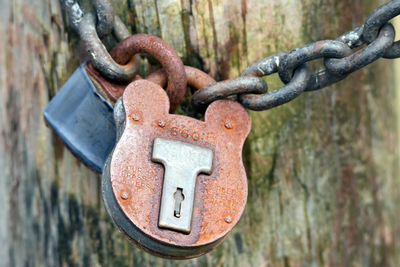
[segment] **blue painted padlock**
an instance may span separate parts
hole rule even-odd
[[[97,91],[93,83],[84,67],[85,62],[77,69],[56,95],[49,103],[44,112],[44,118],[47,123],[62,140],[75,156],[81,160],[86,166],[101,174],[106,158],[112,150],[115,143],[116,129],[113,117],[113,105],[101,95]]]

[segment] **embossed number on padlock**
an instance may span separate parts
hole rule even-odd
[[[169,114],[169,100],[162,88],[151,82],[144,80],[138,80],[129,85],[115,107],[115,117],[118,127],[118,141],[103,170],[102,183],[102,193],[106,208],[117,227],[135,244],[156,255],[172,258],[192,258],[208,252],[222,242],[226,235],[238,221],[244,209],[247,196],[247,185],[246,176],[242,161],[242,149],[244,141],[250,130],[250,118],[247,112],[239,103],[228,100],[215,101],[207,108],[204,121],[180,115]],[[195,162],[199,159],[205,161],[200,164]],[[190,223],[183,222],[190,218]]]

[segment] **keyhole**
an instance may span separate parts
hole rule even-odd
[[[175,203],[174,212],[174,216],[178,218],[180,218],[181,214],[181,204],[184,199],[183,189],[181,188],[177,188],[176,192],[174,194]]]

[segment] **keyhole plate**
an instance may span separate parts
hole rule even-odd
[[[153,147],[152,160],[163,164],[165,168],[164,180],[163,185],[160,211],[159,226],[165,228],[186,233],[190,233],[194,199],[196,180],[199,173],[203,173],[210,174],[212,169],[213,153],[210,149],[179,141],[162,138],[155,138]]]

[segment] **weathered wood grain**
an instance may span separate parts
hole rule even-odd
[[[400,204],[398,146],[398,116],[393,61],[383,60],[353,74],[346,80],[319,92],[305,94],[290,103],[266,112],[252,112],[253,128],[244,152],[249,182],[249,196],[245,214],[236,229],[217,250],[203,257],[188,261],[170,261],[153,257],[130,245],[112,225],[103,207],[99,189],[100,178],[78,162],[43,122],[42,111],[48,102],[83,59],[84,52],[77,37],[65,22],[58,0],[1,0],[0,15],[0,168],[3,172],[0,182],[0,266],[143,266],[162,265],[201,266],[397,266],[400,260],[398,211]],[[174,46],[187,64],[203,68],[218,80],[237,76],[248,64],[271,54],[290,49],[315,40],[333,38],[362,23],[368,13],[384,1],[318,0],[293,1],[233,0],[139,0],[114,1],[114,8],[133,31],[156,34]],[[276,88],[281,84],[277,75],[266,78],[271,88]]]

